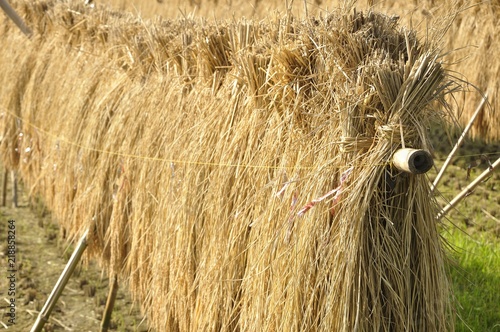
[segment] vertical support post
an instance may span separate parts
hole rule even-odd
[[[8,175],[9,172],[6,168],[4,172],[3,183],[2,200],[2,206],[6,206],[7,187]]]
[[[109,328],[109,326],[111,319],[112,313],[114,306],[118,288],[117,274],[114,274],[112,280],[110,280],[110,286],[107,300],[105,309],[101,323],[101,325],[100,332],[107,332]]]
[[[12,206],[15,208],[19,207],[18,206],[18,188],[17,175],[15,170],[11,170],[12,188],[13,195],[13,199]]]
[[[88,231],[87,229],[79,241],[73,253],[64,269],[55,286],[48,298],[44,306],[40,312],[35,323],[32,328],[30,332],[38,332],[42,331],[43,327],[48,320],[53,309],[57,301],[60,296],[73,272],[80,260],[82,255],[85,250],[87,246],[87,241]]]

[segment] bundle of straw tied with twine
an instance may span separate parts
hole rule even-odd
[[[88,257],[98,258],[107,270],[128,281],[133,295],[142,305],[152,327],[160,331],[438,331],[453,330],[453,312],[444,264],[446,258],[435,220],[438,210],[427,176],[403,171],[392,163],[395,152],[403,148],[431,150],[427,136],[429,124],[442,119],[446,110],[445,95],[456,87],[441,66],[439,51],[431,43],[418,41],[414,32],[399,26],[396,19],[372,12],[361,13],[349,8],[305,21],[279,14],[262,22],[239,20],[212,22],[190,19],[142,21],[127,14],[63,1],[18,1],[16,8],[34,30],[29,41],[4,17],[1,26],[1,149],[4,165],[18,169],[32,195],[41,195],[71,241],[90,228]]]

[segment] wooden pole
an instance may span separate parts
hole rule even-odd
[[[456,205],[463,199],[472,193],[473,189],[486,178],[491,174],[492,174],[497,166],[500,165],[500,157],[493,164],[478,177],[472,182],[460,193],[442,209],[439,213],[436,218],[439,220],[444,216]]]
[[[115,274],[110,282],[110,287],[107,300],[105,309],[101,323],[101,325],[100,332],[107,332],[109,328],[110,323],[116,297],[118,288],[117,275]]]
[[[3,183],[2,201],[2,206],[6,206],[7,187],[8,174],[8,170],[6,168],[4,172]]]
[[[13,199],[12,206],[15,208],[19,207],[18,206],[18,186],[17,175],[15,170],[11,170],[12,187]]]
[[[81,257],[87,246],[87,241],[88,231],[87,229],[79,241],[72,255],[64,269],[55,286],[48,298],[44,306],[40,312],[35,323],[32,328],[30,332],[38,332],[42,331],[43,327],[48,320],[53,309],[57,301],[65,287],[74,270],[79,262]]]
[[[431,169],[433,165],[433,159],[430,153],[427,151],[419,149],[403,148],[396,151],[393,156],[393,164],[398,170],[414,174],[420,174],[425,173]]]
[[[26,25],[23,21],[15,11],[9,4],[6,0],[0,0],[0,8],[2,8],[6,14],[18,27],[26,36],[30,37],[32,36],[32,32]]]
[[[469,121],[468,125],[465,128],[454,147],[448,156],[440,170],[431,187],[431,192],[433,192],[439,183],[452,158],[455,154],[458,149],[461,145],[468,132],[472,126],[475,120],[482,110],[484,105],[487,100],[488,91],[484,96],[480,103],[475,112]]]

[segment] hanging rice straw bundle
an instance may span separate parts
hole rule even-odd
[[[432,0],[424,0],[415,2],[391,0],[375,2],[369,0],[357,2],[357,6],[370,7],[380,11],[398,15],[405,24],[410,24],[417,27],[421,36],[425,38],[431,38],[443,44],[446,49],[450,50],[444,58],[448,70],[456,71],[455,75],[469,83],[468,88],[463,90],[461,94],[456,94],[449,100],[456,105],[453,111],[453,116],[449,121],[454,125],[459,124],[465,128],[486,93],[489,97],[488,102],[471,127],[470,136],[474,139],[478,139],[488,142],[494,142],[500,140],[500,112],[496,111],[500,104],[497,97],[500,87],[497,77],[500,69],[500,62],[492,61],[500,51],[500,45],[494,41],[499,39],[500,29],[500,9],[498,2],[477,0],[467,1],[452,0],[439,2]]]
[[[449,68],[457,71],[463,75],[471,85],[468,90],[459,100],[460,104],[455,114],[461,125],[465,127],[473,115],[485,94],[488,94],[488,103],[475,121],[470,132],[470,136],[475,139],[480,139],[487,142],[500,142],[500,100],[498,96],[500,92],[500,84],[498,80],[498,73],[500,69],[500,62],[491,60],[497,58],[500,48],[499,44],[495,42],[500,36],[500,9],[498,3],[492,2],[473,1],[466,3],[467,7],[462,9],[450,29],[448,42],[447,47],[461,50],[451,54],[451,61],[455,64]]]
[[[453,331],[449,289],[444,267],[445,257],[435,221],[437,208],[425,176],[402,172],[392,164],[393,153],[402,148],[428,149],[427,124],[443,117],[444,95],[454,87],[441,66],[438,52],[430,45],[421,45],[413,32],[399,27],[396,20],[374,13],[338,12],[303,23],[284,16],[257,23],[249,21],[215,22],[188,20],[137,23],[135,18],[101,9],[69,8],[67,3],[47,2],[43,13],[38,12],[40,5],[23,4],[24,15],[33,18],[34,43],[22,53],[14,31],[2,36],[2,57],[14,49],[21,63],[34,63],[22,78],[14,61],[1,63],[5,89],[1,91],[2,128],[8,128],[18,118],[25,138],[20,147],[22,177],[42,196],[71,239],[90,229],[89,257],[99,258],[105,268],[128,281],[132,292],[158,331]],[[2,138],[2,157],[7,159],[11,137]],[[36,145],[36,154],[21,152]]]

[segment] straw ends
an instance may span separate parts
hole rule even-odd
[[[431,169],[433,165],[433,159],[430,153],[426,150],[406,148],[403,148],[396,151],[393,156],[393,164],[398,170],[414,174],[421,174],[425,173]]]

